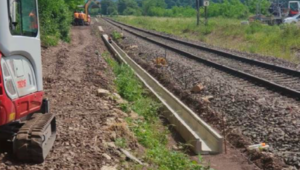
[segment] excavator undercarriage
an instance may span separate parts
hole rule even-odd
[[[23,125],[17,134],[13,142],[13,147],[14,153],[18,159],[23,161],[30,162],[42,163],[45,159],[53,145],[56,137],[56,127],[55,116],[49,113],[47,114],[36,113]]]
[[[15,122],[11,124],[0,127],[0,136],[1,136],[0,140],[4,142],[8,142],[12,144],[13,148],[13,155],[19,160],[25,162],[40,163],[44,162],[46,157],[50,151],[54,144],[56,137],[56,124],[55,115],[48,113],[44,114],[40,113],[36,113],[26,119],[25,121]]]

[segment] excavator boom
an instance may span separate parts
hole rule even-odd
[[[92,2],[93,2],[99,5],[101,3],[99,1],[93,0],[88,0],[84,6],[85,13],[85,15],[86,13],[85,18],[86,23],[88,20],[89,12],[89,8]]]

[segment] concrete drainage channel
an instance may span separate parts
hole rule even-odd
[[[220,135],[206,123],[200,118],[190,109],[170,92],[165,88],[154,78],[146,71],[128,56],[115,42],[111,41],[112,43],[109,42],[109,38],[107,35],[103,35],[102,38],[109,49],[119,61],[128,65],[132,68],[136,75],[143,83],[163,104],[165,108],[164,116],[168,119],[171,124],[173,124],[176,130],[191,147],[195,154],[218,154],[223,152],[223,137]]]

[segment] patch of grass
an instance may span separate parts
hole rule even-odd
[[[117,41],[121,39],[122,37],[120,33],[116,31],[113,31],[112,34],[113,40]]]
[[[146,148],[146,152],[144,156],[144,160],[150,165],[148,168],[150,170],[200,170],[211,169],[208,167],[202,166],[197,162],[191,161],[187,155],[181,152],[169,150],[167,146],[169,130],[164,126],[159,118],[158,110],[162,105],[148,95],[147,91],[145,91],[141,82],[137,78],[131,69],[126,65],[120,65],[112,59],[106,55],[102,55],[110,66],[112,67],[116,77],[115,81],[119,94],[124,98],[130,102],[130,104],[126,105],[124,109],[128,111],[128,110],[132,110],[144,118],[142,119],[133,120],[129,118],[127,120],[129,126],[134,133],[138,140],[138,142]],[[120,138],[117,145],[124,146],[124,142]]]
[[[120,106],[121,110],[127,113],[129,113],[131,110],[131,105],[128,103],[124,103],[120,104]]]
[[[55,46],[57,45],[59,41],[59,37],[58,35],[54,36],[47,35],[49,36],[42,36],[41,38],[43,47],[44,46],[48,46],[46,47],[51,46]]]
[[[120,147],[121,148],[126,148],[127,146],[127,144],[126,139],[122,138],[117,138],[115,141],[116,146]]]
[[[210,18],[207,26],[203,25],[203,22],[198,28],[195,22],[195,18],[172,18],[156,17],[134,16],[120,16],[113,18],[118,21],[141,28],[162,32],[179,36],[184,38],[201,41],[213,45],[225,48],[228,48],[253,53],[272,56],[280,58],[297,63],[300,63],[300,59],[296,56],[300,48],[300,38],[298,38],[300,33],[300,28],[295,25],[270,26],[257,22],[250,23],[249,25],[242,25],[240,20],[220,17]]]

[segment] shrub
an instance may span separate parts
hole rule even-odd
[[[61,39],[68,42],[70,40],[69,33],[72,16],[72,14],[69,10],[69,6],[62,0],[51,1],[47,0],[39,0],[39,6],[40,22],[41,36],[42,44],[46,46],[52,45],[56,45],[58,43],[59,39]]]
[[[171,150],[167,146],[168,140],[167,136],[170,132],[167,127],[164,127],[161,121],[160,122],[158,111],[162,104],[157,102],[157,101],[150,97],[146,90],[143,89],[142,83],[138,80],[136,76],[129,66],[125,65],[119,65],[113,60],[107,56],[107,53],[102,55],[108,63],[113,69],[116,76],[116,83],[118,90],[122,97],[129,101],[132,105],[132,110],[139,114],[143,119],[132,120],[131,118],[126,119],[130,128],[134,133],[137,138],[139,143],[144,146],[145,150],[145,160],[149,165],[148,169],[167,170],[208,170],[210,169],[209,165],[208,167],[203,166],[195,161],[191,161],[189,157],[185,154],[180,152]],[[116,145],[120,147],[126,147],[127,144],[125,140],[119,137],[116,141]],[[131,167],[131,169],[140,169],[142,168],[137,168]]]
[[[122,38],[121,34],[119,32],[115,31],[113,31],[112,34],[113,39],[116,41],[117,41]]]
[[[209,11],[208,14],[211,18],[212,17],[222,16],[228,18],[244,18],[248,17],[249,13],[249,10],[247,6],[242,3],[238,0],[224,0],[224,2],[222,3],[211,3],[211,4],[208,8]],[[203,9],[202,12],[203,14]]]
[[[141,16],[142,14],[142,12],[138,9],[130,8],[126,8],[123,12],[124,15],[130,15]]]

